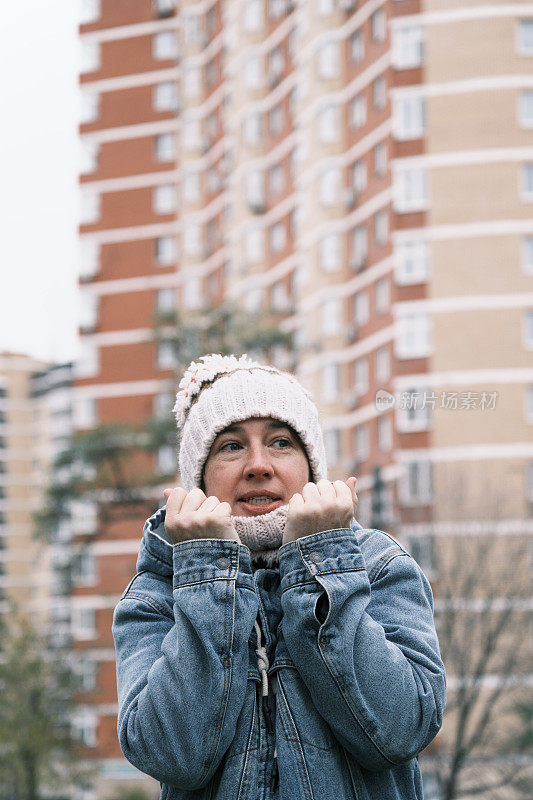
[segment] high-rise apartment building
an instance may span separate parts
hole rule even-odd
[[[85,0],[81,34],[83,53],[81,137],[84,151],[81,288],[84,312],[81,324],[83,347],[74,388],[79,429],[103,422],[143,420],[165,404],[174,379],[172,352],[152,339],[152,320],[156,311],[197,309],[229,297],[253,313],[273,308],[296,339],[299,375],[317,399],[323,416],[331,477],[359,474],[360,521],[387,524],[431,567],[426,533],[461,534],[479,517],[479,486],[502,493],[500,526],[530,537],[533,494],[533,12],[528,4],[411,0],[198,0]],[[97,666],[88,700],[87,739],[109,785],[129,771],[116,742],[113,650],[109,626],[112,608],[134,570],[142,519],[104,525],[92,550],[91,583],[77,600],[80,644]],[[96,509],[79,517],[87,529],[97,524]]]

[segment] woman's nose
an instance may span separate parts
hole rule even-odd
[[[248,455],[245,466],[245,470],[247,477],[255,477],[259,475],[264,476],[268,476],[272,474],[272,465],[265,447],[259,446],[251,446],[248,451]]]

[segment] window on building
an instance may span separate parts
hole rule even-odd
[[[101,197],[99,193],[84,188],[81,193],[81,207],[80,224],[87,225],[96,223],[100,217],[100,211]]]
[[[96,560],[94,555],[95,554],[86,550],[83,550],[77,554],[73,561],[73,566],[72,575],[73,581],[76,586],[85,585],[90,585],[96,583]]]
[[[364,95],[358,95],[351,101],[351,123],[354,128],[358,129],[362,127],[366,124],[367,114],[366,103],[366,99]]]
[[[405,69],[419,66],[423,63],[424,55],[423,47],[424,43],[423,30],[422,26],[417,24],[404,24],[396,25],[392,30],[392,61],[394,66],[398,69]]]
[[[83,25],[93,23],[99,20],[101,12],[100,4],[100,0],[81,0],[80,17],[80,24]]]
[[[341,238],[338,234],[332,233],[326,235],[320,240],[319,247],[319,259],[321,269],[325,272],[333,272],[340,269],[342,256],[341,249],[342,242]]]
[[[395,95],[393,111],[393,127],[395,138],[399,140],[408,140],[422,137],[425,130],[425,100],[421,95],[409,93],[409,94]]]
[[[432,480],[432,464],[428,461],[411,461],[406,464],[404,473],[399,482],[399,494],[402,504],[410,506],[425,505],[431,502],[433,493]]]
[[[244,79],[246,88],[251,89],[255,89],[260,88],[263,84],[264,75],[263,72],[263,57],[258,55],[252,55],[246,61],[244,67]]]
[[[186,169],[183,173],[182,184],[183,200],[188,203],[196,203],[200,197],[200,174],[198,170],[194,169]]]
[[[75,376],[79,378],[92,377],[98,373],[99,365],[99,353],[98,348],[94,342],[81,340],[79,347],[79,355],[75,362],[74,368]]]
[[[285,68],[285,60],[282,48],[278,46],[271,51],[268,57],[268,74],[271,82],[277,82],[281,77]]]
[[[154,87],[152,101],[154,110],[159,112],[172,111],[178,110],[179,105],[178,88],[177,83],[168,81],[158,84]]]
[[[384,314],[390,309],[390,283],[388,277],[383,277],[376,282],[375,289],[375,309],[378,314]]]
[[[166,214],[173,213],[177,207],[177,197],[176,186],[173,184],[164,184],[156,187],[153,190],[153,209],[156,214]]]
[[[279,253],[285,249],[287,241],[287,234],[285,222],[279,221],[272,226],[270,230],[270,248],[273,253]]]
[[[365,461],[369,457],[370,451],[370,441],[368,425],[366,424],[356,426],[354,434],[355,458],[359,461]]]
[[[378,417],[377,422],[377,441],[379,450],[383,452],[389,452],[392,447],[392,428],[391,415]]]
[[[80,124],[87,124],[95,121],[99,118],[100,102],[100,97],[99,93],[82,88],[80,95],[81,104],[80,105]]]
[[[258,144],[261,138],[262,132],[262,127],[261,116],[259,112],[252,112],[245,117],[244,124],[244,137],[246,144],[252,146]]]
[[[528,349],[533,349],[533,310],[526,310],[524,320],[525,340],[525,344]]]
[[[323,366],[322,373],[322,397],[325,402],[334,402],[339,398],[340,384],[340,367],[338,363],[328,363]]]
[[[97,684],[97,662],[88,656],[86,657],[78,657],[76,660],[76,671],[79,683],[78,684],[80,692],[86,692],[95,691]]]
[[[176,156],[176,136],[172,133],[166,133],[155,136],[155,155],[157,160],[162,162],[174,160]]]
[[[168,266],[174,264],[176,260],[177,250],[177,242],[175,236],[163,236],[155,239],[155,255],[157,264],[161,266]]]
[[[176,356],[174,348],[170,342],[164,341],[157,343],[156,355],[157,363],[157,367],[162,370],[174,369],[176,365]]]
[[[277,135],[282,132],[283,128],[283,110],[282,106],[278,104],[273,108],[269,111],[268,117],[269,131],[271,135]]]
[[[335,298],[324,301],[322,304],[321,311],[322,331],[324,335],[336,335],[340,333],[342,328],[342,306],[341,301]]]
[[[81,46],[81,63],[80,67],[83,74],[93,72],[99,69],[101,64],[100,57],[101,50],[99,42],[86,41],[82,41]]]
[[[374,241],[377,246],[382,246],[386,244],[388,240],[389,227],[388,220],[388,214],[386,210],[379,210],[374,216]]]
[[[153,4],[156,12],[159,17],[167,17],[174,13],[176,9],[177,0],[156,0]]]
[[[339,463],[341,452],[341,432],[337,429],[327,429],[324,433],[324,444],[325,446],[327,463],[333,465]]]
[[[365,190],[367,186],[367,174],[366,163],[361,158],[353,164],[352,180],[352,184],[355,191],[359,194]]]
[[[99,300],[98,295],[84,289],[79,295],[79,321],[80,327],[86,331],[92,331],[97,324],[98,316],[98,304]]]
[[[375,354],[375,373],[376,381],[383,384],[389,380],[391,372],[390,355],[389,347],[385,346],[378,349]]]
[[[353,319],[357,326],[363,326],[369,321],[369,309],[368,292],[365,290],[361,290],[354,295],[353,302]]]
[[[82,137],[81,144],[81,174],[89,174],[94,172],[98,169],[99,149],[99,144],[96,142]]]
[[[394,182],[394,207],[397,212],[404,213],[426,210],[428,202],[428,187],[427,172],[425,168],[420,166],[412,166],[410,167],[399,167],[395,169]]]
[[[202,128],[200,119],[196,118],[192,118],[184,121],[183,126],[183,145],[186,150],[196,150],[199,146],[202,139]]]
[[[192,257],[196,257],[201,254],[202,244],[202,226],[199,224],[188,224],[183,229],[183,245],[186,256]]]
[[[524,20],[519,20],[518,25],[518,51],[524,55],[533,55],[533,19],[526,19]]]
[[[157,449],[157,467],[159,472],[166,475],[172,474],[177,470],[175,449],[170,445],[163,445]]]
[[[331,143],[338,140],[340,133],[340,115],[338,105],[330,104],[321,109],[318,114],[318,132],[319,140],[323,143]]]
[[[385,142],[379,142],[373,149],[373,156],[374,172],[376,176],[381,177],[385,176],[387,172],[387,146]]]
[[[71,632],[74,640],[87,640],[94,639],[96,635],[96,617],[94,608],[79,606],[74,605],[71,611]]]
[[[366,261],[368,253],[368,246],[367,229],[365,225],[360,225],[355,227],[352,234],[352,244],[350,261],[352,269],[361,269],[364,265]]]
[[[95,398],[91,397],[77,395],[72,406],[73,412],[72,423],[75,430],[88,430],[96,426],[97,420],[97,404]]]
[[[431,354],[432,346],[432,327],[430,315],[424,312],[406,314],[399,317],[397,327],[397,332],[395,342],[395,354],[399,359],[427,357]]]
[[[350,54],[352,61],[356,64],[360,63],[363,59],[365,54],[365,49],[363,31],[361,30],[357,30],[350,36]]]
[[[178,55],[178,45],[176,33],[173,31],[162,31],[154,34],[152,41],[152,52],[154,59],[159,60],[175,59]]]
[[[395,278],[397,284],[404,285],[418,283],[426,281],[429,275],[429,252],[428,243],[422,239],[413,239],[411,240],[402,240],[397,243],[395,250]]]
[[[339,168],[332,167],[324,170],[320,178],[320,190],[319,194],[321,203],[325,205],[332,205],[338,203],[340,200],[341,182],[341,172]]]
[[[317,9],[320,16],[326,16],[330,15],[334,12],[335,8],[335,0],[317,0]]]
[[[217,62],[215,58],[213,58],[206,64],[206,83],[209,87],[214,86],[217,81],[218,73],[217,66]]]
[[[77,740],[80,744],[86,747],[96,747],[97,743],[97,718],[96,713],[87,709],[75,711],[72,717],[72,730],[73,738]]]
[[[409,387],[400,393],[399,401],[396,406],[396,413],[397,427],[400,432],[413,432],[427,430],[430,424],[430,413],[436,402],[436,395],[430,391],[427,387]]]
[[[188,276],[183,285],[182,294],[182,302],[185,308],[190,309],[198,309],[201,304],[201,290],[202,286],[201,281],[197,276]]]
[[[277,311],[286,311],[288,308],[290,303],[290,299],[287,287],[284,281],[278,281],[272,286],[271,293],[271,304],[273,309]]]
[[[264,240],[264,230],[259,227],[251,227],[246,231],[245,238],[245,255],[246,261],[254,263],[264,258],[265,243]]]
[[[250,32],[258,31],[262,27],[264,20],[264,9],[263,4],[264,0],[247,0],[244,4],[244,19],[243,17],[245,31]]]
[[[522,90],[520,95],[519,114],[519,121],[522,127],[528,128],[533,127],[533,90]]]
[[[372,89],[373,105],[376,110],[381,110],[385,108],[386,102],[386,82],[384,77],[380,76],[373,81],[372,85]]]
[[[247,204],[256,208],[263,207],[265,203],[265,179],[264,172],[260,169],[253,168],[247,171],[245,175],[245,193]]]
[[[410,536],[408,540],[408,551],[425,573],[430,573],[434,568],[434,557],[433,536],[430,534],[424,534],[417,536]],[[431,786],[427,784],[426,778],[424,780],[424,795],[430,798],[436,798],[441,797],[440,786],[436,786],[433,788],[438,789],[438,793],[431,791]]]
[[[185,13],[185,8],[182,17],[183,21],[184,37],[186,45],[196,44],[199,38],[200,33],[199,24],[199,15],[196,13]]]
[[[171,311],[176,307],[175,290],[171,288],[158,289],[156,295],[156,305],[157,311],[163,313]]]
[[[339,46],[338,42],[334,41],[324,43],[319,49],[317,54],[318,60],[318,76],[323,79],[330,79],[338,77],[340,67]]]
[[[269,169],[269,188],[271,193],[275,196],[281,194],[285,188],[285,172],[282,164],[277,164]]]
[[[386,37],[386,18],[384,10],[380,8],[371,15],[371,24],[372,38],[374,42],[379,43],[384,41]]]
[[[524,271],[529,274],[533,273],[533,236],[526,236],[523,241],[523,256],[522,260],[523,266]]]
[[[202,68],[197,65],[186,65],[183,70],[183,84],[185,97],[192,99],[195,99],[199,97],[201,92],[202,76]]]

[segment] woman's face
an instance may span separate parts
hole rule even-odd
[[[206,496],[214,495],[222,502],[229,502],[234,516],[255,516],[269,512],[280,506],[287,504],[294,494],[300,492],[305,484],[311,480],[309,466],[305,452],[292,428],[280,421],[272,418],[252,418],[232,424],[218,434],[212,445],[205,466],[203,479]]]

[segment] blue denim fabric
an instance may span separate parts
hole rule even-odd
[[[423,798],[416,755],[432,740],[440,728],[445,697],[445,677],[433,621],[431,588],[417,564],[390,535],[358,526],[313,534],[280,547],[280,568],[252,570],[249,548],[232,541],[209,539],[170,544],[164,529],[164,510],[159,510],[145,525],[136,574],[115,609],[113,628],[116,648],[119,703],[118,734],[123,753],[137,768],[162,782],[161,800],[409,800]],[[269,663],[267,695],[263,697],[254,620],[258,619]]]

